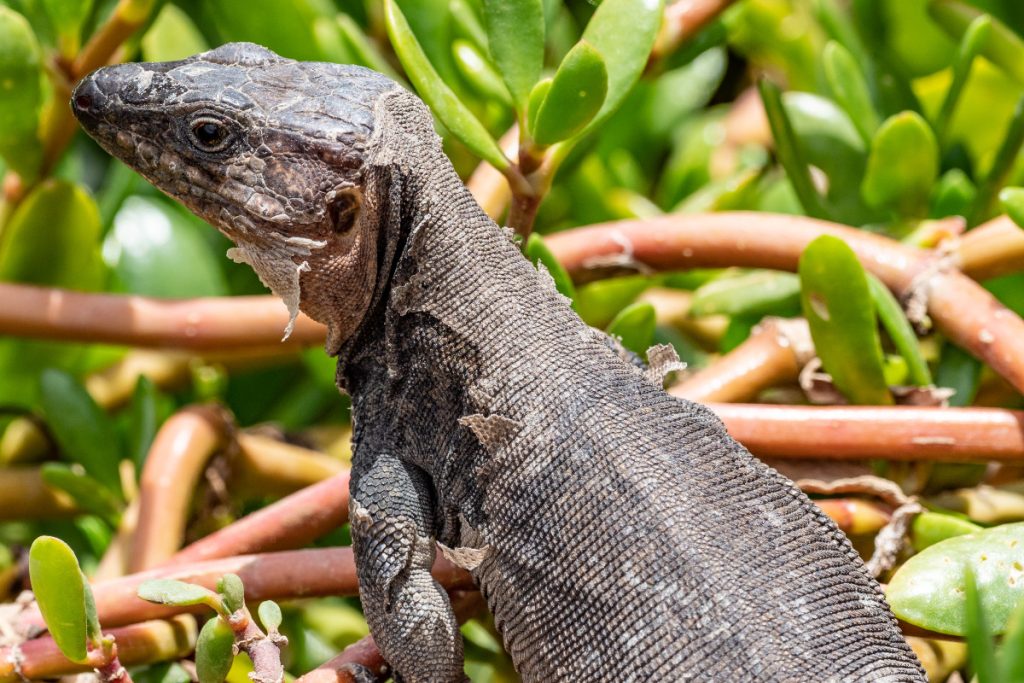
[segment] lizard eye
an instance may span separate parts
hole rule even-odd
[[[216,119],[208,118],[199,118],[192,123],[191,134],[195,145],[201,150],[207,152],[216,152],[224,149],[229,141],[229,132],[226,126]]]

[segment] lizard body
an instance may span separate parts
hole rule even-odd
[[[793,484],[748,454],[707,408],[666,395],[658,378],[625,361],[579,318],[471,198],[441,150],[429,113],[418,99],[379,74],[357,67],[293,62],[255,45],[231,44],[180,62],[109,66],[84,79],[72,97],[76,116],[99,143],[228,235],[270,288],[329,328],[327,351],[339,358],[338,381],[352,396],[355,427],[350,519],[364,610],[373,634],[400,681],[463,681],[461,638],[446,594],[429,574],[437,544],[478,581],[517,669],[525,681],[923,681],[923,674],[879,591],[846,538]]]

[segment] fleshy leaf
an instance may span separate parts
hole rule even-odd
[[[916,516],[912,525],[912,535],[914,548],[919,551],[950,538],[980,531],[982,527],[962,518],[948,514],[926,511]]]
[[[258,608],[258,612],[259,618],[265,629],[270,633],[278,631],[283,619],[281,609],[275,601],[267,601],[261,602]]]
[[[118,522],[123,506],[117,495],[94,478],[86,474],[80,465],[69,466],[65,464],[52,462],[42,465],[41,476],[47,486],[63,491],[69,495],[81,509],[100,516],[114,527]]]
[[[1002,190],[999,195],[999,200],[1002,208],[1011,219],[1015,223],[1020,227],[1024,227],[1024,188],[1020,187],[1007,187]]]
[[[431,64],[398,6],[396,0],[385,0],[384,11],[388,34],[397,55],[419,94],[447,128],[473,152],[500,170],[507,168],[509,163],[497,143],[483,125],[444,82]]]
[[[58,370],[48,369],[43,372],[41,379],[41,401],[48,425],[66,457],[82,465],[87,473],[112,491],[121,493],[119,463],[121,458],[120,445],[117,433],[110,418],[96,403],[81,384],[70,375]]]
[[[220,597],[212,591],[202,586],[172,579],[157,579],[146,581],[140,584],[137,593],[140,598],[152,603],[176,606],[188,606],[204,604],[220,611]]]
[[[67,56],[73,57],[79,49],[81,26],[89,14],[93,4],[92,0],[42,0],[52,24],[57,33],[61,53]]]
[[[539,78],[543,67],[545,30],[543,6],[541,0],[484,0],[483,7],[490,53],[516,103],[517,109],[522,110],[532,89]]]
[[[607,71],[607,92],[600,110],[590,123],[587,129],[592,129],[618,108],[637,81],[646,65],[662,19],[662,0],[603,0],[594,12],[583,33],[581,40],[589,44],[603,57]]]
[[[197,639],[195,657],[197,677],[200,683],[222,683],[226,678],[234,660],[233,648],[235,638],[231,628],[221,617],[213,617],[203,626]]]
[[[42,71],[39,45],[32,28],[24,17],[8,7],[0,4],[0,154],[11,168],[30,181],[36,177],[41,159],[41,145],[37,136],[37,131],[42,95],[40,86]]]
[[[207,50],[208,45],[201,32],[189,16],[175,4],[168,3],[163,5],[158,15],[142,38],[141,45],[143,58],[147,61],[169,61],[182,59]]]
[[[599,52],[584,40],[574,46],[562,61],[533,121],[532,135],[538,144],[547,145],[566,139],[582,130],[602,106],[608,88],[608,74],[604,60]]]
[[[511,96],[492,66],[485,57],[471,42],[461,39],[456,39],[452,45],[453,60],[461,75],[473,89],[483,97],[505,103],[510,104]]]
[[[979,48],[980,53],[1019,83],[1024,83],[1024,40],[1005,24],[993,17]],[[984,14],[981,10],[958,0],[931,0],[929,12],[938,24],[954,38],[961,39],[973,22]]]
[[[217,590],[223,598],[225,606],[230,613],[243,609],[245,605],[243,583],[239,576],[233,573],[229,573],[222,576],[217,585]]]
[[[893,400],[884,379],[882,350],[878,332],[874,305],[865,272],[851,248],[841,239],[830,235],[823,235],[810,243],[803,252],[799,265],[802,307],[809,324],[816,351],[825,369],[832,377],[837,388],[854,404],[889,405]]]
[[[901,306],[889,289],[874,274],[866,273],[878,316],[897,350],[906,362],[910,381],[917,386],[927,386],[932,384],[932,377],[916,336]]]
[[[930,127],[917,113],[906,111],[891,117],[884,122],[873,139],[866,172],[861,188],[864,199],[873,206],[893,208],[905,216],[922,216],[926,214],[928,198],[939,170],[939,151],[935,137]]]
[[[948,539],[931,546],[906,561],[889,581],[886,598],[898,618],[936,632],[963,636],[968,632],[965,615],[967,571],[971,571],[975,578],[982,607],[993,633],[999,634],[1005,632],[1010,614],[1024,601],[1024,522],[1003,525]]]
[[[720,314],[729,315],[770,314],[781,315],[799,310],[800,280],[795,274],[773,271],[755,271],[724,276],[701,286],[695,291],[688,314],[695,317]]]
[[[656,324],[656,314],[653,305],[648,302],[637,302],[626,307],[613,319],[606,330],[609,335],[620,338],[622,346],[643,358],[653,341]]]
[[[832,41],[826,45],[823,56],[825,73],[836,100],[848,115],[865,142],[869,142],[878,126],[879,121],[872,102],[868,85],[853,55],[838,42]]]
[[[34,594],[44,620],[58,648],[69,659],[78,663],[86,659],[88,626],[84,580],[74,553],[68,545],[59,539],[49,536],[40,536],[31,545],[29,560],[29,570]]]

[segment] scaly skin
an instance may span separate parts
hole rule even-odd
[[[84,79],[72,97],[77,116],[98,142],[229,236],[270,287],[329,328],[328,352],[339,357],[338,383],[352,394],[355,425],[351,521],[363,603],[373,634],[401,681],[463,681],[461,640],[446,594],[428,574],[437,545],[474,573],[517,668],[525,681],[923,681],[923,674],[873,580],[842,533],[787,480],[752,457],[704,407],[666,395],[658,378],[622,360],[604,337],[588,328],[470,197],[444,156],[422,102],[378,74],[356,67],[292,62],[254,45],[233,44],[181,62],[107,67]]]

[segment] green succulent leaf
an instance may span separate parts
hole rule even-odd
[[[186,12],[174,4],[168,3],[163,5],[156,18],[141,39],[142,57],[147,61],[171,61],[185,58],[204,51],[208,49],[208,44],[199,29]]]
[[[963,35],[953,66],[953,78],[936,119],[935,126],[935,132],[940,141],[945,140],[949,125],[971,70],[975,58],[988,38],[991,28],[991,18],[987,15],[982,15],[972,21]]]
[[[119,468],[121,456],[118,435],[110,418],[96,403],[81,384],[69,374],[60,370],[48,369],[43,372],[41,379],[41,401],[47,423],[66,457],[82,465],[86,473],[119,495],[121,490]]]
[[[906,361],[909,379],[915,386],[927,386],[933,383],[931,373],[925,360],[915,333],[898,301],[888,288],[877,277],[870,273],[866,273],[875,307],[882,324],[900,355]]]
[[[49,536],[40,536],[32,544],[29,555],[29,570],[34,594],[44,620],[58,648],[70,661],[81,662],[86,659],[89,622],[86,607],[85,582],[74,553],[66,543],[59,539]]]
[[[157,579],[146,581],[140,584],[137,593],[140,598],[153,603],[174,606],[190,606],[204,604],[222,613],[221,598],[216,593],[202,586],[172,579]]]
[[[782,315],[800,310],[800,280],[795,274],[773,271],[754,271],[728,275],[713,280],[696,289],[691,303],[689,315],[697,317],[711,315],[763,315],[767,314]]]
[[[42,95],[40,84],[42,76],[40,49],[32,28],[24,17],[8,7],[0,4],[0,153],[9,167],[16,171],[29,181],[36,179],[42,155],[42,148],[37,136],[37,132]]]
[[[98,515],[108,522],[111,526],[117,526],[124,505],[116,494],[94,478],[88,475],[80,465],[70,465],[50,462],[41,466],[41,477],[47,486],[60,490],[68,494],[82,510]]]
[[[84,605],[86,617],[87,635],[89,644],[93,647],[101,647],[103,635],[98,617],[98,613],[93,592],[87,578],[82,573],[82,582],[84,590]]]
[[[476,154],[500,170],[508,168],[510,163],[496,142],[483,125],[444,82],[431,64],[398,6],[396,0],[385,0],[384,11],[388,34],[397,55],[419,94],[448,129]]]
[[[214,617],[205,623],[197,639],[195,657],[197,677],[200,683],[222,683],[226,678],[234,660],[233,647],[235,639],[234,634],[230,626],[221,617]]]
[[[527,258],[537,267],[542,264],[555,282],[556,290],[571,300],[575,300],[576,292],[571,277],[545,243],[542,237],[534,233],[529,236],[524,252]]]
[[[508,104],[511,103],[511,96],[492,66],[485,57],[471,42],[461,39],[456,39],[452,45],[453,60],[460,73],[476,92],[484,97]]]
[[[979,52],[1019,83],[1024,84],[1024,40],[1004,23],[990,16],[991,25],[980,43]],[[928,11],[938,24],[950,35],[956,39],[962,39],[974,21],[983,16],[983,12],[970,4],[956,0],[931,0]]]
[[[592,129],[617,109],[632,89],[646,65],[662,20],[662,0],[603,0],[594,12],[583,33],[581,40],[591,46],[603,57],[607,71],[607,92],[600,110],[587,127]]]
[[[636,302],[621,310],[608,326],[606,331],[609,335],[620,339],[622,346],[643,358],[653,342],[656,325],[656,313],[653,305],[648,302]]]
[[[533,87],[540,77],[543,65],[545,33],[544,12],[541,0],[483,0],[484,19],[490,52],[516,104],[517,109],[522,111]]]
[[[258,613],[260,621],[269,633],[277,632],[282,622],[283,618],[281,609],[276,602],[267,600],[261,603],[258,607]]]
[[[928,547],[905,562],[889,581],[886,598],[897,617],[920,627],[946,634],[965,636],[969,630],[965,616],[968,572],[972,573],[976,582],[982,609],[993,632],[999,634],[1006,630],[1010,615],[1024,602],[1024,557],[1021,550],[1024,546],[1024,522],[999,526],[947,539]]]
[[[88,18],[93,4],[92,0],[42,0],[51,22],[57,34],[61,52],[66,56],[74,56],[80,46],[80,33],[83,22]]]
[[[217,590],[223,598],[224,604],[230,613],[243,609],[245,605],[244,587],[241,579],[237,574],[230,573],[222,576],[218,582],[217,586]]]
[[[799,264],[802,309],[809,324],[816,351],[825,369],[832,377],[837,388],[854,404],[889,405],[893,400],[886,384],[883,369],[883,358],[874,304],[865,272],[851,248],[838,237],[823,235],[810,243],[803,252]]]
[[[916,516],[911,527],[911,534],[915,550],[920,551],[947,539],[979,531],[983,528],[963,518],[952,515],[926,511]]]
[[[1020,227],[1024,227],[1024,187],[1007,187],[1002,190],[999,195],[999,199],[1002,210],[1009,216],[1012,221]]]
[[[532,136],[540,145],[549,145],[566,139],[581,131],[600,109],[607,93],[608,74],[604,60],[599,52],[584,40],[574,46],[560,64],[533,121]]]
[[[1010,618],[1001,650],[1000,671],[1000,680],[1009,683],[1024,683],[1024,602]]]
[[[537,115],[550,89],[553,82],[553,78],[547,78],[538,82],[531,91],[529,95],[527,109],[527,129],[531,135],[536,128]]]
[[[869,143],[879,125],[878,117],[871,99],[869,87],[860,68],[852,54],[838,42],[832,41],[826,45],[823,56],[825,74],[836,100],[849,116],[864,141]]]
[[[973,570],[969,566],[963,570],[965,606],[964,614],[969,657],[974,675],[979,682],[996,682],[996,654],[988,617],[984,610]]]
[[[784,106],[780,89],[775,84],[763,79],[759,84],[759,90],[775,143],[776,154],[804,210],[808,216],[825,219],[829,216],[818,191],[813,184],[805,154],[800,141],[794,131],[793,124]]]
[[[884,122],[873,139],[867,170],[861,188],[865,200],[873,206],[891,208],[907,216],[922,216],[926,214],[928,199],[939,170],[939,152],[937,142],[931,128],[917,113],[908,111],[892,116]]]
[[[600,328],[606,328],[619,312],[631,303],[651,284],[648,278],[641,276],[627,276],[597,281],[580,286],[576,291],[577,296],[574,300],[578,312],[583,320],[589,325]]]

